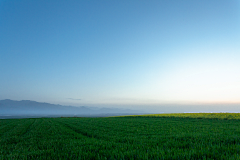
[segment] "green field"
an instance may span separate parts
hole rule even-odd
[[[0,120],[0,159],[93,159],[240,159],[240,113],[232,114],[223,113],[221,114],[172,114],[116,117],[100,118],[48,118],[26,119],[6,119]]]

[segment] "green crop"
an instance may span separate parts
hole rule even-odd
[[[172,114],[157,114],[141,115],[129,115],[132,117],[170,117],[168,118],[172,117],[187,118],[196,118],[203,119],[201,118],[214,119],[240,119],[240,113],[174,113]],[[128,116],[121,116],[124,117],[130,117]]]
[[[135,116],[115,117],[101,118],[48,118],[26,119],[6,119],[0,120],[0,159],[87,159],[179,159],[240,159],[240,114],[221,113],[217,114],[209,114],[201,113],[199,114],[168,114]]]

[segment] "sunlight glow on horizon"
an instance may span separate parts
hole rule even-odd
[[[161,95],[169,101],[185,101],[207,103],[240,103],[240,75],[237,73],[240,73],[240,64],[238,63],[240,52],[238,51],[219,51],[219,57],[214,56],[208,57],[207,61],[203,58],[198,57],[193,59],[187,60],[179,64],[178,68],[173,69],[169,74],[165,80],[164,85],[166,85],[165,92]],[[226,55],[224,55],[223,52],[230,52]],[[207,51],[205,51],[205,56],[208,56]]]

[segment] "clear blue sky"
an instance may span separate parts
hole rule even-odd
[[[240,103],[240,0],[154,0],[150,1],[142,0],[123,1],[111,0],[96,1],[58,0],[43,0],[39,1],[23,0],[0,0],[0,99],[9,99],[20,100],[24,99],[63,104],[88,105],[140,105],[198,103]]]

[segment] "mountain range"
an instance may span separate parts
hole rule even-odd
[[[105,116],[128,115],[133,114],[142,114],[145,112],[127,109],[109,108],[94,108],[83,106],[79,107],[71,106],[66,106],[47,103],[33,101],[27,100],[16,101],[14,100],[6,99],[4,100],[0,100],[0,116],[3,117],[11,116],[12,117],[19,117],[17,116],[24,117],[48,117],[69,116],[88,116],[92,117]]]

